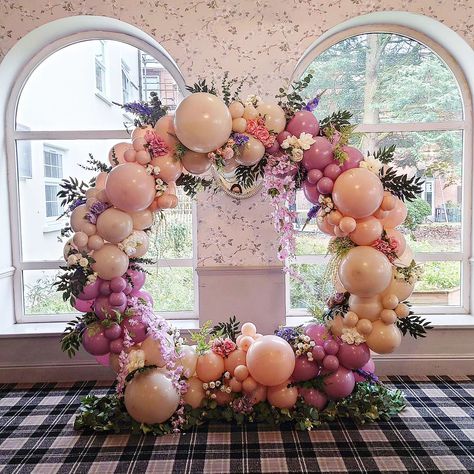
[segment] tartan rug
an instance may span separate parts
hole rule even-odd
[[[398,416],[389,421],[358,426],[348,420],[334,422],[321,429],[310,432],[295,431],[290,425],[277,429],[269,426],[248,424],[243,427],[214,423],[197,428],[185,434],[168,435],[161,437],[74,432],[73,422],[81,398],[89,393],[104,394],[112,390],[92,382],[81,382],[70,384],[0,385],[0,472],[7,473],[184,473],[206,473],[355,472],[474,472],[474,376],[453,378],[436,376],[411,378],[398,376],[385,379],[388,383],[404,391],[408,402],[407,408]]]

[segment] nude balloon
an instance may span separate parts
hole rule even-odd
[[[125,211],[138,211],[146,209],[152,203],[156,193],[155,186],[155,181],[153,177],[147,174],[144,167],[136,163],[124,163],[113,168],[108,176],[105,189],[110,202],[116,207]]]
[[[298,389],[296,386],[290,387],[287,385],[291,382],[287,381],[283,383],[275,386],[271,386],[267,388],[267,401],[273,406],[282,409],[287,409],[292,408],[295,404],[297,400],[298,394]]]
[[[178,106],[175,113],[174,121],[175,131],[176,135],[182,144],[193,151],[200,153],[207,153],[217,149],[226,143],[232,131],[232,117],[225,103],[219,98],[212,94],[202,92],[192,94],[184,99]]]
[[[382,223],[385,228],[394,228],[402,224],[405,220],[407,216],[407,208],[403,201],[402,202],[397,196],[395,199],[395,205],[393,209],[389,211],[387,217],[382,219]]]
[[[147,209],[142,210],[134,212],[129,212],[129,214],[132,219],[133,224],[133,228],[139,230],[143,230],[147,229],[151,227],[153,223],[153,213]]]
[[[97,273],[99,277],[105,280],[110,280],[115,277],[122,276],[127,271],[129,263],[129,257],[116,246],[107,242],[102,248],[93,252],[92,256],[95,261],[92,265],[92,269]]]
[[[130,235],[133,229],[133,222],[131,217],[127,213],[114,208],[109,208],[100,214],[97,220],[97,234],[105,240],[112,243],[119,243]]]
[[[173,347],[173,342],[172,337],[165,333],[164,338],[164,343],[167,347],[162,347],[162,344],[160,340],[156,340],[150,336],[145,339],[141,344],[141,350],[143,350],[145,354],[145,360],[148,365],[155,365],[159,367],[163,367],[167,364],[164,355],[166,351],[170,351]]]
[[[196,377],[192,377],[187,380],[188,387],[186,392],[183,396],[184,402],[188,404],[193,408],[198,408],[201,404],[205,396],[205,392],[202,386],[203,382]]]
[[[400,302],[407,300],[413,292],[416,283],[410,283],[402,279],[398,279],[393,276],[390,282],[390,284],[383,293],[383,297],[388,294],[393,294],[397,296]]]
[[[196,374],[201,381],[206,382],[214,381],[220,378],[224,372],[224,359],[220,356],[211,351],[209,351],[198,357],[196,368]]]
[[[266,335],[256,340],[247,351],[247,358],[246,360],[248,369],[251,375],[258,383],[268,386],[275,386],[281,384],[290,378],[295,366],[295,358],[293,350],[287,341],[279,337],[271,335]]]
[[[380,313],[383,309],[383,306],[381,302],[381,298],[377,295],[378,296],[366,297],[362,297],[355,295],[351,295],[349,298],[349,309],[358,315],[360,319],[366,319],[370,321],[374,321],[379,318]]]
[[[383,227],[381,222],[376,218],[372,216],[366,217],[357,221],[355,230],[349,234],[350,239],[357,245],[370,245],[376,240],[380,238],[383,231]]]
[[[372,322],[372,330],[369,335],[366,336],[366,345],[373,351],[380,354],[392,353],[401,343],[401,331],[393,324],[386,324],[380,320]]]
[[[165,115],[158,120],[155,125],[154,129],[156,133],[159,137],[163,139],[170,149],[171,152],[174,152],[174,147],[180,142],[176,137],[174,126],[174,115]]]
[[[70,224],[72,229],[76,232],[82,231],[82,227],[89,221],[85,217],[88,211],[88,210],[85,204],[76,207],[72,212],[70,218]]]
[[[158,177],[167,183],[176,181],[182,173],[183,166],[180,160],[177,159],[172,153],[168,153],[168,154],[161,156],[156,157],[152,159],[151,164],[154,166],[158,166],[160,170]]]
[[[144,125],[146,126],[141,126],[137,127],[132,131],[131,136],[132,141],[137,138],[146,136],[147,132],[153,131],[153,127],[150,125]]]
[[[198,356],[195,346],[182,345],[179,353],[178,364],[182,366],[184,371],[183,374],[187,377],[191,377],[195,373],[197,364]]]
[[[379,207],[383,198],[383,187],[381,181],[374,173],[362,168],[356,168],[343,172],[335,181],[332,193],[332,198],[338,210],[344,215],[359,219],[372,215]]]
[[[248,142],[239,148],[239,152],[235,158],[236,162],[244,166],[251,166],[259,162],[263,157],[265,153],[265,148],[262,142],[254,137],[248,134],[244,134],[249,138]]]
[[[149,424],[162,423],[169,419],[176,410],[179,404],[180,396],[169,377],[160,369],[151,369],[143,373],[134,376],[125,388],[124,400],[125,406],[130,416],[136,421]]]
[[[235,368],[240,365],[245,366],[246,362],[246,351],[239,349],[237,349],[232,352],[229,355],[225,360],[225,371],[228,371],[232,377],[234,374]]]
[[[267,103],[263,103],[257,107],[257,111],[260,116],[265,119],[265,128],[270,131],[276,133],[280,133],[285,129],[286,123],[286,118],[284,110],[280,106],[276,104]]]
[[[352,294],[364,297],[369,297],[377,295],[386,289],[390,283],[392,274],[392,265],[385,255],[371,247],[365,246],[359,246],[351,249],[346,256],[342,258],[338,271],[339,277],[344,287]]]
[[[210,169],[211,162],[207,155],[203,153],[199,153],[189,150],[187,150],[182,157],[181,160],[183,167],[190,173],[198,175],[204,173]]]
[[[112,166],[117,166],[117,165],[125,162],[124,155],[125,151],[132,147],[131,143],[125,142],[120,142],[112,147],[109,152],[108,157],[109,161]]]

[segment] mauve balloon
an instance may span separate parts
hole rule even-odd
[[[131,284],[133,288],[133,290],[137,291],[138,290],[144,285],[145,279],[146,278],[145,273],[137,270],[129,269],[126,273],[130,278],[126,280],[131,280]]]
[[[127,299],[126,295],[122,292],[114,292],[109,295],[109,302],[111,306],[117,306],[119,307],[127,303]]]
[[[313,184],[311,184],[306,179],[303,183],[302,188],[305,196],[307,200],[311,202],[313,204],[317,204],[319,201],[320,192],[317,190],[317,185]]]
[[[307,175],[307,179],[310,184],[317,184],[318,181],[323,177],[323,173],[321,170],[317,169],[312,169],[310,170],[309,170]]]
[[[317,186],[317,190],[322,194],[330,194],[333,188],[334,184],[333,180],[327,177],[322,177],[318,182],[316,186]]]
[[[303,158],[302,162],[304,167],[308,170],[315,169],[323,170],[330,164],[334,164],[333,146],[326,137],[314,137],[315,143],[312,144],[308,150],[304,151]]]
[[[106,319],[110,313],[111,311],[111,307],[110,305],[108,296],[104,295],[103,295],[96,297],[94,304],[94,311],[100,320]]]
[[[324,168],[324,176],[329,178],[334,181],[336,180],[338,176],[342,173],[342,169],[341,168],[338,164],[334,163],[333,163],[331,164],[330,164]]]
[[[296,112],[295,116],[287,123],[286,130],[293,135],[299,137],[301,133],[305,132],[310,134],[314,136],[318,135],[319,131],[319,122],[313,114],[314,113],[304,110]]]
[[[325,325],[316,323],[309,323],[305,328],[305,334],[309,336],[316,344],[316,345],[323,346],[324,342],[331,337]]]
[[[280,149],[280,145],[278,141],[276,139],[273,144],[265,149],[266,153],[273,155],[277,153]]]
[[[306,381],[312,379],[318,375],[319,368],[316,362],[310,361],[306,355],[296,357],[295,363],[295,367],[291,377],[291,381],[298,382]]]
[[[277,140],[279,144],[283,143],[283,141],[292,134],[285,130],[285,131],[280,132],[277,136]]]
[[[94,299],[88,300],[80,299],[76,299],[74,303],[74,307],[76,310],[84,313],[89,312],[92,310],[93,302],[94,304]]]
[[[327,396],[322,392],[314,388],[300,388],[299,391],[300,394],[308,405],[315,407],[318,411],[322,411],[326,407],[327,403]]]
[[[94,282],[85,286],[82,291],[77,297],[77,299],[82,300],[91,300],[96,298],[99,294],[99,289],[102,282],[101,278],[97,278]]]
[[[374,374],[375,370],[375,365],[372,359],[368,359],[370,360],[360,369],[373,374]],[[355,381],[358,382],[365,382],[366,378],[361,375],[357,373],[354,373]]]
[[[99,289],[100,295],[106,296],[110,295],[110,294],[112,291],[110,287],[110,281],[108,280],[101,280],[100,287]]]
[[[358,345],[352,344],[342,343],[339,348],[338,357],[341,364],[348,369],[353,369],[353,370],[361,368],[370,360],[370,351],[366,343],[363,343]]]
[[[94,323],[88,326],[87,326],[83,333],[82,338],[82,343],[85,350],[89,353],[95,356],[100,356],[109,353],[110,341],[105,337],[104,332],[104,328],[98,323]]]
[[[352,371],[347,369],[343,366],[339,366],[338,370],[328,375],[323,379],[324,387],[324,391],[329,399],[335,400],[344,398],[350,395],[354,389],[355,383],[355,379]]]
[[[134,343],[138,343],[143,341],[147,338],[146,332],[147,328],[146,324],[141,321],[140,318],[131,316],[133,317],[127,318],[122,322],[122,328],[128,331]]]
[[[357,149],[349,146],[345,146],[341,149],[347,154],[347,158],[342,167],[342,171],[346,171],[346,170],[359,167],[359,164],[364,158],[361,152]]]

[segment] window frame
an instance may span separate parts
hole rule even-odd
[[[108,89],[109,89],[108,85],[107,74],[107,50],[106,41],[105,39],[99,40],[101,44],[102,55],[102,60],[99,60],[97,54],[94,55],[95,81],[94,80],[95,86],[95,90],[96,94],[101,96],[107,99],[108,93]],[[102,75],[103,91],[97,87],[97,70],[100,69]]]
[[[34,55],[25,63],[12,88],[6,109],[5,121],[6,129],[6,144],[11,238],[12,250],[14,311],[16,324],[43,323],[63,323],[76,317],[78,313],[44,314],[25,315],[23,271],[32,270],[58,270],[60,265],[64,264],[64,260],[23,261],[22,248],[19,183],[20,179],[17,164],[16,144],[18,140],[41,141],[48,147],[48,141],[57,140],[93,140],[110,139],[119,141],[131,139],[126,130],[17,130],[17,110],[22,91],[30,76],[43,61],[58,51],[76,43],[87,41],[116,41],[130,45],[156,58],[170,73],[184,97],[187,95],[184,80],[173,60],[164,52],[141,39],[130,34],[111,31],[90,29],[79,33],[66,35],[50,43]],[[193,311],[158,312],[169,320],[198,320],[199,297],[197,271],[197,226],[196,205],[192,203],[192,235],[193,245],[191,258],[177,259],[158,259],[156,267],[187,267],[193,270],[194,307]]]
[[[330,36],[307,52],[295,69],[291,80],[298,80],[316,58],[325,51],[340,42],[348,38],[364,34],[377,33],[390,33],[405,36],[424,45],[432,50],[446,65],[451,71],[457,83],[460,93],[463,109],[463,120],[428,122],[407,122],[358,125],[356,131],[364,133],[428,131],[460,131],[463,137],[462,186],[462,222],[461,247],[459,252],[440,253],[436,252],[417,252],[414,256],[417,261],[421,263],[429,261],[459,261],[461,273],[461,298],[459,306],[422,306],[414,307],[416,314],[474,314],[473,305],[473,251],[474,241],[472,204],[474,193],[472,173],[473,132],[472,134],[473,107],[470,89],[465,76],[460,66],[448,51],[437,42],[428,36],[414,29],[394,24],[383,23],[351,27]],[[305,308],[291,308],[290,289],[290,276],[285,274],[286,312],[288,318],[311,316]],[[287,263],[296,264],[323,264],[329,260],[323,255],[297,256],[295,260]]]
[[[58,227],[53,225],[61,214],[60,198],[56,197],[56,201],[58,206],[58,214],[51,216],[47,216],[47,203],[52,201],[47,201],[46,190],[46,186],[55,186],[59,189],[59,185],[64,176],[64,170],[63,161],[66,150],[56,147],[55,147],[45,142],[43,144],[43,174],[45,194],[45,212],[46,226],[49,227],[52,223],[55,231]],[[59,160],[60,166],[47,165],[46,160],[46,153],[53,153],[60,157]],[[46,171],[47,167],[54,168],[58,168],[60,171],[60,177],[47,176]]]

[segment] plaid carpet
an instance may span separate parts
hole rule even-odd
[[[109,473],[116,472],[199,473],[322,472],[474,472],[474,376],[462,378],[426,377],[413,380],[407,377],[390,377],[389,382],[404,391],[410,404],[403,413],[390,421],[358,426],[349,421],[334,423],[322,429],[311,432],[299,432],[287,427],[277,430],[264,426],[247,425],[243,428],[221,424],[206,425],[187,434],[160,437],[98,434],[86,435],[73,431],[73,420],[80,398],[91,392],[105,394],[109,389],[92,383],[17,385],[0,385],[0,473]]]

